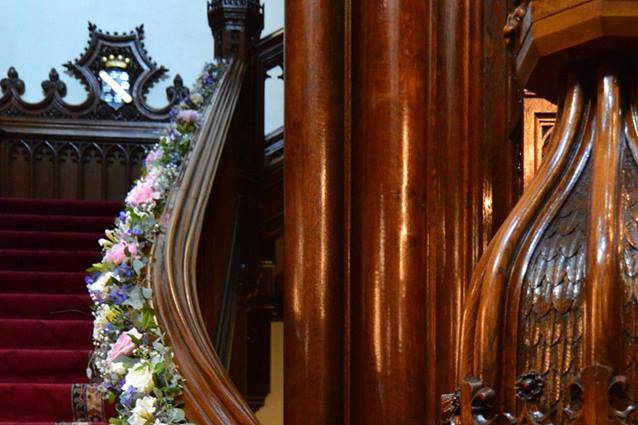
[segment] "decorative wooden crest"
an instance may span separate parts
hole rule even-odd
[[[189,94],[180,76],[176,75],[172,86],[166,89],[168,104],[160,108],[154,108],[146,103],[146,95],[156,82],[166,77],[167,69],[156,64],[148,54],[144,45],[144,30],[142,25],[133,31],[123,34],[104,32],[98,29],[95,24],[89,23],[89,39],[87,47],[79,58],[64,65],[68,73],[80,81],[87,91],[87,98],[79,104],[68,104],[65,99],[67,91],[66,86],[55,69],[50,70],[49,79],[41,83],[44,99],[33,104],[21,98],[25,91],[25,85],[15,68],[11,67],[6,77],[0,81],[1,94],[0,99],[0,117],[26,116],[48,118],[71,118],[134,121],[159,121],[168,119],[171,109],[180,99]]]

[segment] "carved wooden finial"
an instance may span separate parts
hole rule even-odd
[[[207,3],[208,15],[208,20],[215,42],[215,58],[229,58],[233,56],[242,57],[246,54],[248,48],[258,42],[263,26],[263,10],[258,0],[241,0],[237,1],[221,0],[211,0]]]
[[[11,91],[17,95],[23,95],[25,91],[25,86],[24,81],[20,79],[17,71],[14,67],[10,67],[7,73],[7,78],[0,80],[0,86],[3,94],[7,93]]]

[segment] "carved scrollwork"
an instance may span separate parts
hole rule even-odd
[[[628,425],[638,423],[637,403],[628,396],[628,378],[624,375],[612,375],[612,368],[603,365],[587,366],[581,374],[573,378],[566,393],[562,415],[555,409],[545,412],[539,410],[539,399],[543,397],[544,385],[544,376],[536,371],[529,371],[518,377],[515,389],[517,397],[521,403],[517,415],[499,410],[495,391],[476,378],[470,377],[465,379],[461,406],[457,406],[457,393],[444,394],[441,399],[444,414],[442,423],[458,425],[464,423],[475,425],[507,424],[522,425],[585,424],[585,399],[594,400],[598,409],[596,413],[597,417],[608,419],[609,423]],[[466,402],[469,407],[469,415],[463,411]],[[469,422],[463,422],[459,419],[466,420],[471,417]]]
[[[507,46],[511,48],[514,47],[516,38],[520,30],[522,23],[524,15],[525,17],[530,0],[524,0],[508,15],[507,19],[506,24],[503,29],[504,38]]]
[[[461,396],[460,389],[456,389],[454,392],[441,395],[442,424],[452,424],[458,422],[454,419],[460,415],[461,400]]]
[[[539,400],[542,394],[544,386],[544,375],[534,370],[532,370],[519,376],[515,385],[516,396],[520,399],[529,402],[534,402]]]

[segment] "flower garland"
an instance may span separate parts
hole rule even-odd
[[[183,381],[174,362],[172,352],[166,344],[158,325],[152,303],[152,289],[143,284],[148,274],[149,254],[158,234],[166,229],[167,219],[164,209],[168,193],[174,185],[193,143],[193,138],[201,120],[200,110],[211,100],[225,64],[209,63],[205,67],[189,97],[182,100],[171,113],[171,122],[165,133],[147,155],[141,175],[126,197],[125,208],[115,221],[115,228],[105,231],[106,237],[99,241],[104,253],[102,261],[89,269],[91,275],[86,278],[87,287],[94,302],[94,350],[91,368],[87,371],[90,378],[98,381],[106,399],[115,404],[118,416],[108,422],[115,425],[186,424],[185,412],[176,405],[183,389]]]

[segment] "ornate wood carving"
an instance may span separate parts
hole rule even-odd
[[[51,70],[48,80],[42,83],[44,98],[34,103],[24,100],[25,85],[14,68],[10,68],[6,77],[0,81],[0,196],[11,196],[122,200],[133,180],[139,176],[141,161],[147,147],[156,141],[175,103],[190,93],[177,74],[173,86],[167,89],[168,104],[160,108],[151,107],[145,100],[147,92],[156,82],[165,77],[167,69],[154,63],[144,47],[144,31],[142,25],[130,33],[122,34],[103,32],[89,22],[89,40],[86,48],[79,58],[65,65],[67,72],[80,81],[87,91],[87,98],[78,104],[66,103],[66,86],[55,69]],[[117,83],[130,97],[130,101],[115,102],[114,93],[106,94],[107,84],[103,73],[108,71],[122,79]]]
[[[634,237],[638,213],[635,192],[638,181],[638,99],[634,64],[623,57],[599,59],[600,46],[588,50],[596,66],[572,65],[545,159],[515,208],[490,244],[472,278],[472,291],[464,313],[461,355],[462,384],[460,421],[465,424],[507,423],[544,425],[555,424],[573,424],[634,423],[636,392],[636,318],[638,307],[634,295]],[[555,27],[550,29],[538,23],[539,30],[559,34],[581,34],[583,28],[572,10],[583,6],[532,0],[529,6],[532,14],[540,20],[556,15]],[[631,2],[603,1],[598,13],[617,13],[622,2],[626,20],[638,23],[638,11]],[[614,53],[613,41],[604,30],[598,41],[610,47],[608,54]],[[571,37],[566,53],[577,47],[582,39]],[[556,81],[551,81],[541,90],[548,91]],[[548,8],[554,14],[541,16]],[[519,56],[527,57],[528,52],[521,50]]]
[[[258,0],[209,0],[207,4],[208,18],[215,42],[215,57],[226,58],[235,56],[244,58],[249,51],[259,40],[260,34],[263,28],[263,19],[262,8]]]
[[[82,55],[74,61],[64,65],[68,73],[77,79],[87,91],[87,98],[78,104],[70,104],[65,101],[66,86],[55,69],[50,70],[49,79],[41,83],[44,97],[41,101],[34,103],[24,100],[25,85],[15,68],[10,68],[5,79],[0,80],[0,117],[10,117],[23,116],[47,118],[78,118],[85,119],[137,121],[156,121],[167,120],[172,107],[182,98],[189,93],[180,76],[176,75],[172,86],[166,89],[168,104],[160,108],[155,108],[147,104],[146,95],[155,83],[166,77],[167,69],[156,64],[148,54],[144,45],[144,30],[142,25],[129,33],[123,34],[104,32],[98,29],[95,24],[89,23],[89,41]],[[111,63],[114,68],[125,70],[127,81],[123,81],[132,99],[129,103],[123,102],[121,106],[110,105],[103,95],[104,83],[100,71],[108,67]]]
[[[523,122],[524,126],[523,133],[523,178],[524,188],[528,187],[531,181],[539,168],[545,154],[556,119],[556,105],[527,91],[526,90],[523,100]]]
[[[0,196],[45,198],[122,200],[128,191],[133,180],[139,176],[146,149],[146,143],[109,140],[74,140],[35,135],[0,135],[0,180]]]

